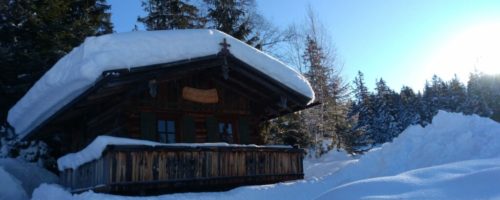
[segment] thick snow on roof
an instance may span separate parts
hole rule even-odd
[[[261,146],[252,144],[246,145],[239,144],[217,143],[172,143],[168,144],[136,139],[123,138],[110,136],[98,136],[94,141],[81,151],[75,153],[71,153],[59,158],[57,161],[59,170],[63,171],[65,169],[75,169],[82,165],[86,163],[100,158],[103,152],[108,145],[144,145],[153,147],[158,146],[183,147],[197,148],[198,147],[236,147],[275,148],[292,148],[291,146],[285,145],[269,145]]]
[[[113,34],[87,38],[83,44],[73,50],[57,62],[28,92],[9,112],[8,121],[15,129],[17,134],[23,137],[37,126],[94,84],[104,71],[117,69],[130,68],[173,62],[217,54],[221,48],[220,44],[225,37],[230,45],[229,49],[232,55],[258,70],[266,74],[294,90],[314,100],[314,93],[309,83],[300,73],[278,60],[226,34],[216,30],[177,30],[169,31],[134,32]]]

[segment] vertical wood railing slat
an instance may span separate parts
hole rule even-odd
[[[303,174],[302,151],[283,149],[237,148],[211,147],[202,149],[190,148],[169,150],[168,148],[148,149],[121,148],[118,150],[110,149],[101,158],[85,164],[74,170],[68,169],[61,172],[61,183],[66,186],[75,189],[91,188],[97,186],[124,183],[136,183],[160,181],[176,181],[215,178],[214,180],[223,180],[234,177],[237,182],[239,177],[267,176],[264,180],[279,181],[280,177],[287,177],[291,175],[301,177]]]

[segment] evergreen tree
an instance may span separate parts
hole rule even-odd
[[[448,110],[450,107],[447,100],[448,92],[448,87],[442,79],[436,75],[434,75],[430,84],[426,82],[422,99],[423,101],[423,111],[422,120],[421,124],[425,126],[427,124],[432,123],[432,119],[437,113],[439,109]]]
[[[400,101],[399,96],[392,90],[388,87],[383,79],[376,82],[376,92],[373,96],[373,100],[374,114],[373,119],[374,121],[371,127],[373,130],[374,136],[374,142],[378,144],[384,143],[390,141],[399,134],[402,130],[401,124],[399,124],[398,117],[399,112],[400,108]]]
[[[258,45],[257,43],[260,39],[257,33],[253,32],[254,30],[254,22],[252,17],[256,15],[255,10],[255,0],[203,0],[208,8],[207,18],[208,26],[209,28],[213,28],[219,30],[228,34],[251,45]]]
[[[432,118],[436,113],[437,115],[437,108],[433,102],[434,95],[434,91],[432,90],[430,85],[428,81],[426,81],[424,88],[424,92],[422,95],[422,108],[420,113],[421,119],[420,125],[425,126],[431,123],[432,123]]]
[[[431,85],[431,89],[433,92],[431,93],[435,96],[432,96],[432,103],[436,109],[436,110],[443,109],[449,110],[450,107],[448,99],[449,95],[448,88],[447,84],[441,78],[436,75],[435,74],[432,78]]]
[[[334,74],[332,78],[329,86],[330,90],[331,99],[328,113],[332,123],[333,123],[332,140],[332,148],[347,148],[352,143],[352,139],[350,131],[352,125],[351,121],[346,117],[349,111],[350,101],[348,101],[349,95],[348,93],[349,85],[343,83],[341,78],[338,74]]]
[[[297,145],[302,148],[307,147],[312,143],[312,139],[307,132],[304,126],[303,120],[299,113],[291,113],[284,116],[277,118],[273,120],[269,121],[264,132],[265,137],[266,135],[266,143],[274,144]]]
[[[488,104],[493,104],[485,99],[489,94],[488,89],[484,86],[488,84],[485,84],[482,80],[484,76],[478,73],[470,73],[469,80],[467,84],[467,96],[462,109],[465,114],[476,114],[485,117],[490,117],[493,115],[493,111]]]
[[[110,21],[109,5],[107,5],[105,0],[76,0],[72,1],[58,0],[10,0],[8,1],[0,1],[0,72],[0,106],[1,120],[5,120],[8,109],[40,78],[55,62],[84,40],[86,36],[98,35],[112,32],[112,25]]]
[[[328,147],[324,148],[322,140],[323,136],[330,136],[334,128],[329,113],[331,104],[332,104],[329,91],[329,69],[324,64],[325,58],[321,48],[313,38],[307,36],[306,43],[306,49],[303,56],[304,58],[305,66],[307,66],[308,70],[305,75],[309,81],[315,93],[316,100],[322,104],[305,111],[305,115],[307,115],[306,123],[308,126],[308,131],[314,139],[313,150],[320,154],[328,149]]]
[[[351,132],[356,135],[356,141],[353,142],[353,147],[352,148],[354,152],[361,152],[370,148],[375,142],[374,138],[376,133],[374,131],[373,127],[372,127],[374,123],[373,119],[375,118],[374,112],[373,99],[368,90],[364,81],[364,77],[363,73],[359,71],[357,78],[355,76],[353,94],[354,92],[354,101],[352,104],[348,117],[356,121],[352,128]]]
[[[359,146],[358,142],[358,138],[363,137],[364,132],[358,131],[353,131],[353,120],[350,118],[348,118],[349,109],[350,109],[352,105],[352,101],[348,101],[346,105],[339,106],[341,112],[339,112],[338,116],[335,120],[335,131],[333,135],[333,139],[332,143],[333,147],[339,149],[343,149],[350,153],[356,153]]]
[[[50,156],[50,150],[43,141],[20,141],[6,120],[8,111],[46,71],[73,48],[82,43],[86,36],[90,36],[111,33],[113,28],[110,19],[109,7],[104,0],[10,0],[8,1],[0,1],[0,72],[0,122],[4,124],[0,130],[1,156],[15,157],[31,162],[36,162],[50,169],[55,169],[55,159]]]
[[[464,112],[464,107],[466,100],[467,96],[466,92],[466,88],[463,83],[461,83],[456,75],[455,75],[453,79],[447,83],[447,97],[448,95],[447,102],[448,100],[447,107],[448,111],[453,112]]]
[[[408,126],[413,125],[419,124],[421,120],[421,118],[420,114],[422,109],[421,100],[421,95],[419,94],[415,94],[413,90],[409,87],[405,86],[401,89],[399,96],[400,94],[400,107],[398,116],[399,122],[401,126],[401,130],[405,130]]]
[[[500,74],[496,75],[491,75],[481,74],[478,79],[479,85],[478,83],[481,93],[481,97],[492,111],[491,118],[497,121],[500,121],[500,100],[499,102],[500,96]]]
[[[435,74],[430,82],[426,82],[423,95],[419,91],[416,95],[410,87],[403,87],[399,94],[390,89],[382,78],[376,82],[376,86],[375,93],[369,93],[363,80],[363,75],[360,71],[354,81],[354,88],[353,90],[354,98],[349,111],[349,117],[354,122],[349,131],[350,137],[345,137],[344,143],[349,144],[343,147],[349,152],[362,152],[370,148],[374,145],[390,141],[408,127],[419,123],[423,126],[432,123],[432,119],[439,110],[444,110],[450,112],[463,112],[466,114],[478,114],[482,116],[491,116],[495,120],[495,107],[496,105],[500,114],[500,104],[498,100],[500,97],[500,76],[485,75],[476,73],[471,74],[467,87],[462,84],[456,76],[452,80],[445,82]],[[493,109],[489,107],[493,105]]]
[[[147,14],[147,16],[142,17],[138,17],[138,21],[142,23],[146,26],[147,30],[163,30],[180,29],[201,28],[204,26],[205,20],[199,16],[198,8],[190,4],[184,0],[147,0],[142,2],[142,6]]]
[[[305,50],[303,56],[304,65],[307,70],[305,74],[315,92],[316,100],[322,104],[309,109],[303,112],[308,131],[314,139],[313,150],[319,155],[335,147],[339,148],[345,146],[342,142],[347,140],[345,131],[350,127],[346,118],[347,110],[344,100],[347,96],[347,85],[343,84],[341,79],[338,74],[334,72],[334,67],[325,55],[325,52],[316,40],[314,36],[307,36],[306,41]]]
[[[308,79],[315,93],[315,100],[321,104],[300,112],[300,115],[307,132],[314,141],[309,145],[311,156],[318,156],[327,151],[333,148],[347,148],[350,144],[352,138],[348,131],[350,131],[351,125],[346,116],[348,109],[348,85],[343,82],[340,76],[338,65],[333,49],[330,43],[326,42],[324,33],[320,31],[319,23],[314,17],[310,9],[307,24],[309,28],[303,29],[289,29],[292,36],[294,44],[300,44],[295,47],[297,51],[293,53],[295,60],[300,72]],[[270,44],[265,42],[262,44]],[[293,44],[289,41],[291,46]]]

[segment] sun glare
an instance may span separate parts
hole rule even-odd
[[[474,72],[476,70],[488,74],[500,74],[500,22],[493,23],[487,23],[475,24],[453,34],[448,38],[435,45],[437,46],[436,50],[430,54],[430,59],[426,60],[424,65],[425,71],[431,74],[436,74],[444,79],[449,79],[455,74],[463,81],[467,81],[470,72]]]

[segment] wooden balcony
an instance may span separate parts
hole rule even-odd
[[[154,194],[190,191],[201,191],[224,190],[244,185],[266,184],[299,179],[303,179],[303,168],[302,161],[304,153],[302,149],[278,147],[230,146],[204,146],[200,147],[182,146],[158,146],[154,147],[138,145],[110,145],[106,149],[100,159],[85,164],[74,170],[67,169],[60,174],[61,183],[73,192],[81,192],[91,189],[97,192],[102,192],[122,194]]]

